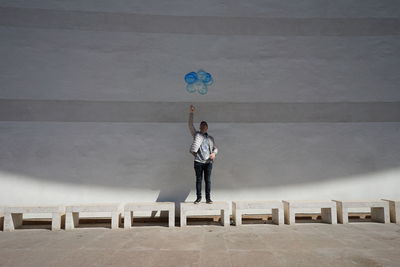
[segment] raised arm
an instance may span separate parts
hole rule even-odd
[[[190,132],[193,137],[195,136],[196,130],[193,123],[193,120],[195,108],[192,104],[190,107],[190,111],[189,116],[188,125]]]

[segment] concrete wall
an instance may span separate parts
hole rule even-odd
[[[0,205],[41,204],[65,204],[85,202],[168,201],[192,201],[195,196],[195,179],[192,156],[188,151],[192,140],[187,125],[189,104],[196,105],[195,126],[203,119],[209,122],[209,133],[214,137],[219,150],[212,174],[212,195],[214,200],[265,199],[400,198],[400,134],[400,4],[393,1],[229,1],[142,1],[0,1],[0,188]],[[186,93],[183,74],[200,68],[210,71],[216,80],[206,95]]]

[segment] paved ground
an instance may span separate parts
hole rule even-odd
[[[371,223],[355,223],[347,225],[331,225],[312,223],[303,223],[295,226],[257,225],[224,228],[216,225],[193,225],[183,228],[170,229],[162,226],[149,226],[126,230],[121,229],[113,231],[106,228],[86,228],[69,231],[52,232],[44,229],[23,229],[10,233],[0,231],[0,266],[167,266],[400,266],[400,225]]]

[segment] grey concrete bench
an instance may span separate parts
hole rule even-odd
[[[285,218],[285,223],[291,225],[295,223],[295,214],[300,212],[304,212],[305,210],[316,209],[321,209],[321,218],[323,222],[331,224],[337,224],[337,217],[336,206],[335,202],[331,201],[320,201],[298,200],[287,200],[283,201]]]
[[[389,202],[390,218],[391,222],[398,224],[400,224],[400,200],[392,200],[382,199],[385,201]]]
[[[168,223],[169,227],[174,227],[175,225],[175,203],[173,202],[137,202],[135,203],[129,203],[125,204],[124,209],[124,229],[128,229],[132,227],[132,222],[134,211],[168,211],[169,222]]]
[[[51,230],[61,230],[61,218],[65,212],[65,208],[61,206],[17,206],[15,207],[4,207],[4,224],[3,231],[13,231],[17,228],[21,227],[23,222],[23,214],[51,214],[52,221]]]
[[[79,213],[83,212],[88,213],[107,213],[111,219],[111,229],[115,229],[119,228],[120,223],[121,219],[121,213],[120,204],[104,204],[101,203],[97,204],[86,204],[70,206],[66,206],[66,215],[65,230],[71,230],[79,226]]]
[[[254,213],[255,210],[267,210],[272,209],[272,222],[278,225],[283,224],[284,218],[283,203],[280,201],[232,201],[232,211],[234,220],[236,226],[240,226],[242,223],[242,214],[260,214],[258,213]]]
[[[347,224],[348,222],[349,208],[370,208],[371,212],[371,220],[377,222],[388,223],[390,222],[389,211],[389,202],[381,200],[367,200],[353,201],[335,200],[337,207],[337,211],[338,221],[343,224]]]
[[[220,211],[222,225],[226,227],[230,225],[229,207],[229,203],[225,201],[217,201],[212,204],[209,204],[202,202],[195,204],[192,202],[184,202],[180,203],[180,226],[185,228],[187,221],[187,215],[208,215],[208,211]]]

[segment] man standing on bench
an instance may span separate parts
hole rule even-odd
[[[214,160],[218,150],[215,144],[214,138],[207,133],[208,125],[206,121],[202,121],[200,124],[200,131],[196,131],[193,124],[193,119],[195,108],[192,104],[190,107],[189,119],[188,123],[189,129],[194,139],[192,144],[190,148],[190,152],[195,156],[194,162],[194,166],[196,177],[196,189],[197,199],[193,202],[196,204],[200,202],[202,197],[201,195],[202,181],[203,171],[204,173],[205,186],[206,196],[206,203],[212,204],[211,195],[210,196],[211,188],[211,173]]]

